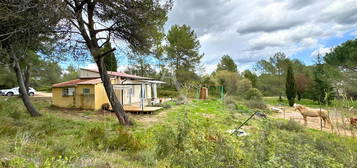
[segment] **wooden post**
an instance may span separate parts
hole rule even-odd
[[[202,100],[206,100],[208,97],[208,89],[206,87],[202,87],[200,90],[200,99]]]

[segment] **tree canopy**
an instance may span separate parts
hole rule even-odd
[[[355,72],[357,72],[357,39],[353,39],[355,40],[350,40],[334,48],[333,48],[331,52],[326,54],[326,55],[324,58],[326,62],[327,63],[331,65],[339,67],[345,69]]]
[[[199,54],[200,43],[193,29],[192,31],[190,26],[186,25],[178,26],[180,25],[173,25],[167,34],[167,38],[168,44],[166,47],[168,58],[170,60],[171,64],[175,66],[176,71],[180,69],[184,69],[190,71],[194,71],[195,66],[200,63],[200,61],[203,56],[202,54]]]
[[[75,34],[75,36],[70,36],[72,41],[83,44],[88,50],[93,59],[96,64],[111,106],[118,119],[121,124],[127,125],[132,124],[125,113],[122,105],[116,96],[105,66],[104,57],[114,51],[115,47],[109,51],[104,49],[104,45],[110,42],[110,40],[123,42],[134,53],[147,54],[153,52],[153,42],[158,33],[163,31],[163,26],[167,19],[167,13],[171,8],[172,4],[171,0],[167,2],[154,0],[97,0],[93,1],[83,0],[64,0],[65,5],[64,12],[66,17],[64,21],[70,26],[65,28],[65,33],[69,31],[71,35]]]
[[[218,65],[217,66],[217,70],[215,71],[219,71],[224,70],[232,72],[237,72],[237,66],[232,58],[228,55],[224,55],[221,59]]]

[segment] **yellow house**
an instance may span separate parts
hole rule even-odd
[[[60,107],[70,108],[74,108],[91,109],[96,110],[101,109],[102,105],[108,103],[110,104],[98,71],[97,70],[85,69],[81,68],[79,72],[80,79],[73,80],[55,84],[52,87],[52,101],[53,105]],[[133,105],[142,106],[153,103],[157,102],[157,85],[165,82],[156,81],[149,78],[126,74],[125,73],[108,71],[108,75],[110,76],[112,85],[113,85],[115,93],[121,104],[126,105]]]

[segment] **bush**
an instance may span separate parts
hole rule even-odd
[[[289,131],[300,132],[304,131],[303,130],[303,127],[298,123],[295,121],[291,119],[288,122],[284,121],[279,121],[281,122],[277,121],[276,124],[277,128]]]
[[[188,99],[185,95],[181,94],[180,95],[177,99],[176,102],[176,104],[186,104],[188,101]]]
[[[158,97],[168,97],[173,98],[178,96],[178,92],[174,90],[170,90],[158,89]]]
[[[249,163],[248,167],[343,167],[338,158],[335,159],[335,156],[330,155],[336,151],[323,152],[314,147],[315,137],[311,137],[304,132],[298,132],[304,130],[293,121],[288,122],[268,120],[264,120],[262,128],[258,134],[255,134],[248,137],[245,148],[247,154],[246,156]],[[283,128],[278,130],[277,127]]]
[[[242,163],[242,154],[239,148],[239,143],[236,138],[229,136],[225,136],[218,132],[212,130],[216,129],[204,127],[204,128],[196,126],[192,121],[188,121],[188,119],[181,119],[176,128],[168,127],[163,127],[155,137],[157,138],[157,147],[156,151],[157,157],[161,160],[165,160],[169,161],[170,167],[245,167]]]
[[[250,100],[249,101],[245,101],[244,104],[248,107],[252,109],[265,109],[267,108],[266,104],[262,101],[258,101]]]
[[[236,95],[237,93],[237,89],[239,81],[239,74],[237,73],[231,72],[224,70],[217,72],[215,77],[219,85],[223,85],[226,93],[230,95]]]
[[[87,131],[82,142],[83,145],[88,145],[100,150],[114,150],[137,151],[145,147],[144,146],[144,145],[128,131],[121,127],[117,128],[115,134],[111,134],[107,133],[105,129],[101,127],[93,127]]]
[[[263,96],[259,90],[255,88],[252,88],[250,89],[245,93],[244,98],[247,100],[257,100],[261,101]]]
[[[237,88],[237,94],[239,95],[243,95],[252,88],[252,84],[250,80],[246,79],[243,79],[239,81]]]
[[[114,150],[118,150],[116,149],[130,151],[138,151],[144,148],[145,147],[139,139],[138,139],[130,132],[121,127],[120,126],[117,130],[115,135],[111,137],[110,137],[109,141],[107,145],[107,148]]]
[[[224,102],[225,106],[232,110],[236,110],[237,109],[236,98],[232,96],[227,96],[224,98]]]

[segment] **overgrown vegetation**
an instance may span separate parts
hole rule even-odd
[[[281,165],[293,167],[354,167],[357,156],[356,139],[338,136],[318,131],[307,129],[293,121],[287,121],[253,118],[243,129],[250,134],[245,137],[238,137],[228,134],[227,130],[235,128],[243,122],[253,111],[235,98],[225,99],[225,103],[215,100],[200,101],[196,100],[184,105],[174,105],[173,102],[168,102],[175,107],[162,111],[168,115],[162,118],[163,122],[157,123],[148,128],[137,120],[135,127],[121,127],[112,116],[104,116],[98,112],[84,111],[74,111],[66,112],[62,110],[50,107],[49,100],[43,99],[33,99],[34,104],[45,114],[39,118],[30,118],[23,111],[25,107],[19,106],[20,102],[19,98],[9,98],[1,97],[0,102],[0,144],[0,164],[5,167],[103,167],[107,166],[116,167],[259,167],[275,167]],[[228,104],[234,104],[233,108],[229,108]]]

